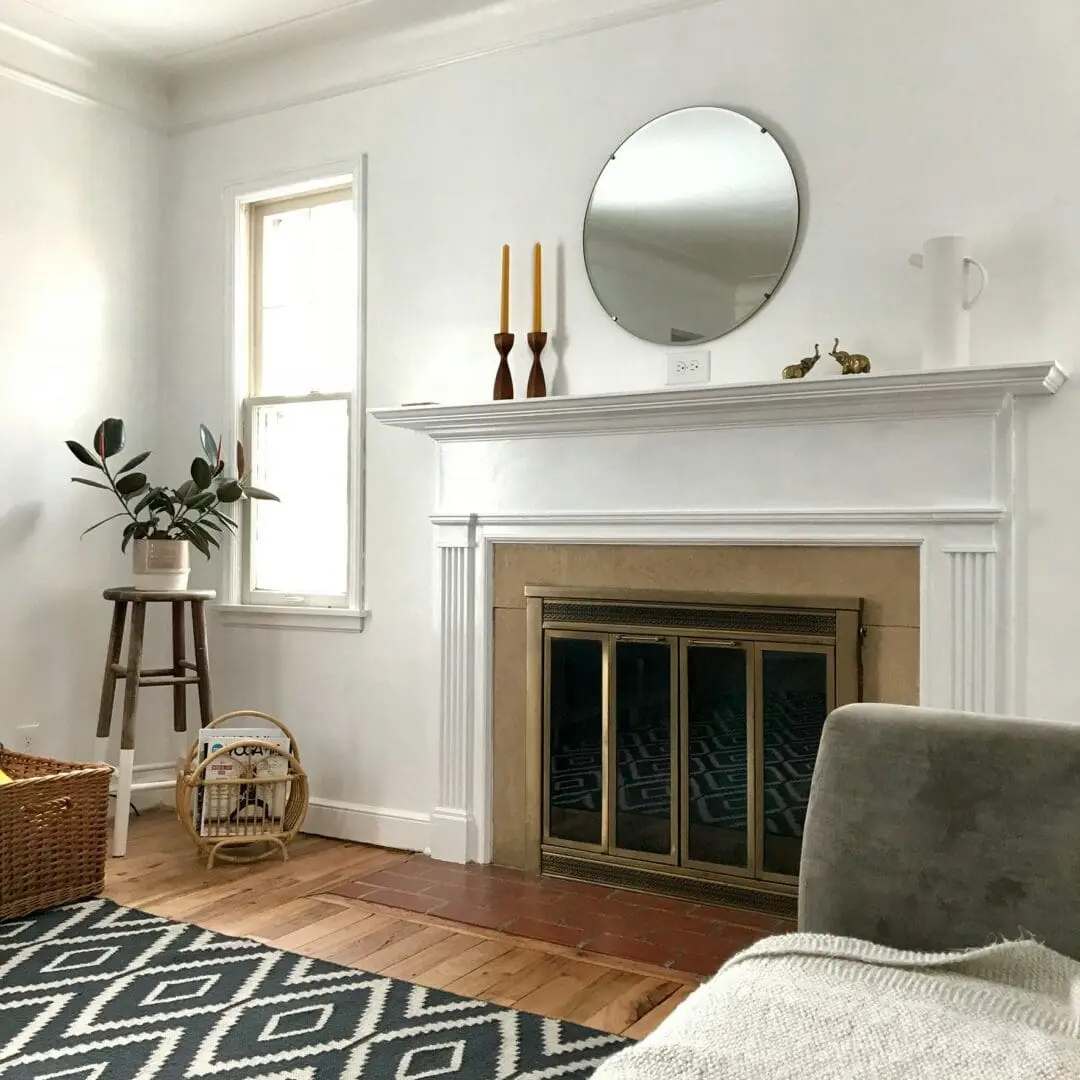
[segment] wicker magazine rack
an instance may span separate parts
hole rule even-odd
[[[234,738],[199,761],[199,742],[191,745],[177,778],[176,806],[179,819],[212,868],[216,860],[234,863],[256,862],[278,852],[287,861],[287,845],[299,831],[308,809],[308,780],[300,763],[297,742],[288,728],[267,713],[244,710],[225,714],[212,721],[206,728],[223,727],[222,737],[229,736],[225,723],[246,717],[272,724],[265,736]]]
[[[0,747],[0,768],[13,782],[0,786],[0,921],[94,896],[104,888],[109,788],[112,769],[109,765],[72,763],[17,753]]]

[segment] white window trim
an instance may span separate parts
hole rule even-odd
[[[366,270],[366,158],[280,174],[259,181],[229,186],[224,193],[226,224],[226,308],[223,391],[224,411],[223,438],[229,447],[244,433],[244,401],[249,398],[251,313],[249,301],[250,265],[249,207],[252,203],[312,193],[334,187],[351,186],[357,218],[357,366],[355,390],[350,397],[349,525],[350,547],[348,596],[345,606],[321,607],[310,605],[253,604],[243,603],[244,565],[247,542],[243,522],[240,536],[223,548],[220,601],[213,609],[224,625],[279,629],[362,632],[370,614],[364,607],[364,539],[365,438]]]

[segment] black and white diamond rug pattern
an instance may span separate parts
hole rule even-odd
[[[627,1042],[620,1037],[352,969],[344,968],[97,900],[60,908],[21,920],[0,923],[0,1080],[192,1080],[209,1076],[248,1080],[533,1080],[589,1076],[599,1063]]]

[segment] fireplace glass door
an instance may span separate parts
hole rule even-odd
[[[839,703],[858,699],[858,616],[845,611],[719,612],[731,625],[726,635],[708,625],[700,609],[677,610],[659,634],[629,632],[629,616],[660,622],[649,607],[582,605],[582,629],[572,629],[573,604],[552,605],[560,623],[543,625],[542,853],[568,853],[602,862],[609,870],[595,879],[619,882],[616,866],[687,881],[696,878],[747,886],[791,889],[796,884],[811,780],[826,716]]]
[[[612,693],[614,740],[613,790],[610,804],[614,813],[614,850],[658,861],[674,862],[676,855],[672,768],[676,760],[677,652],[675,639],[619,637],[614,638],[614,681]]]

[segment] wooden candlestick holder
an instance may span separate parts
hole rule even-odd
[[[548,339],[547,332],[532,332],[527,335],[527,341],[533,356],[533,361],[527,387],[527,398],[539,398],[546,397],[546,381],[541,362],[541,356]]]
[[[509,355],[514,345],[515,335],[511,333],[495,333],[494,342],[500,357],[500,361],[495,379],[493,396],[493,400],[510,400],[514,398],[513,382],[508,360]]]

